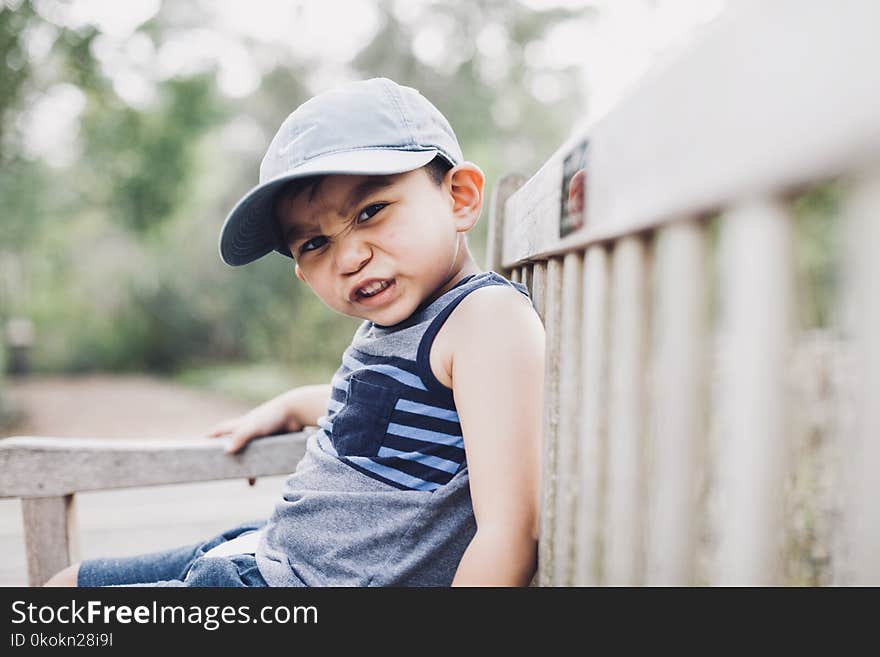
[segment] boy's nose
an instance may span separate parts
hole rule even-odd
[[[351,235],[344,239],[339,251],[338,264],[341,272],[345,274],[355,273],[361,270],[365,266],[372,256],[372,252],[368,244],[355,236]]]

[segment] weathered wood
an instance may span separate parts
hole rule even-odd
[[[520,282],[521,274],[521,267],[514,267],[511,271],[509,280],[513,282]]]
[[[784,535],[784,498],[789,437],[788,393],[785,379],[790,360],[792,320],[794,316],[792,242],[791,226],[786,207],[772,200],[756,200],[735,206],[723,219],[720,248],[720,284],[722,311],[720,394],[720,434],[717,457],[717,528],[719,547],[713,582],[722,585],[774,585],[782,583],[781,558]]]
[[[813,3],[808,7],[796,0],[782,0],[772,3],[730,3],[725,14],[694,38],[677,58],[646,74],[610,111],[565,143],[509,201],[502,261],[508,263],[547,257],[658,226],[680,217],[710,212],[747,197],[766,196],[804,182],[830,178],[874,157],[880,149],[880,80],[875,62],[880,61],[880,45],[874,26],[880,24],[880,4],[871,2]],[[586,226],[559,240],[561,165],[574,143],[587,137]],[[689,96],[687,111],[682,111],[681,97]],[[742,34],[749,34],[748,48],[742,48]],[[693,88],[701,93],[690,99]]]
[[[852,340],[853,352],[851,367],[853,414],[836,439],[839,465],[838,478],[843,499],[839,550],[835,557],[835,582],[842,585],[880,586],[880,514],[876,505],[880,497],[880,336],[880,293],[877,288],[880,277],[880,261],[877,254],[877,246],[880,242],[880,167],[876,166],[853,177],[845,197],[844,218],[845,252],[841,260],[847,297],[844,301],[843,327]]]
[[[532,287],[532,274],[533,268],[531,264],[526,264],[522,267],[521,274],[521,282],[525,285],[531,295]]]
[[[525,178],[518,174],[507,174],[500,179],[493,192],[490,203],[489,222],[487,241],[487,269],[501,273],[504,269],[501,256],[504,231],[505,204],[510,195],[525,182]]]
[[[546,328],[545,313],[545,301],[547,289],[547,262],[535,262],[532,268],[533,279],[532,280],[532,288],[531,293],[534,306]]]
[[[580,585],[594,585],[599,583],[602,557],[601,531],[604,521],[605,478],[607,457],[608,378],[609,310],[610,278],[608,253],[603,246],[594,246],[587,249],[584,259],[582,348],[579,367],[582,386],[582,404],[578,427],[580,478],[575,519],[576,526],[575,557],[575,584]]]
[[[645,463],[646,399],[647,343],[649,315],[648,278],[648,256],[645,244],[641,238],[629,237],[621,240],[615,247],[612,258],[612,316],[609,418],[608,481],[605,540],[607,548],[604,554],[604,582],[611,585],[636,585],[642,583],[644,570]]]
[[[534,260],[534,254],[548,244],[559,243],[562,183],[564,171],[563,161],[570,150],[583,140],[583,131],[577,130],[541,168],[539,172],[514,191],[505,203],[505,216],[507,220],[502,228],[504,233],[501,260],[503,266],[513,266],[525,261]]]
[[[557,449],[558,445],[561,326],[561,298],[562,264],[559,259],[551,259],[546,265],[546,293],[543,317],[546,329],[544,392],[544,420],[543,425],[541,499],[538,582],[542,586],[553,585],[555,549],[556,499],[558,469]]]
[[[117,440],[31,437],[16,437],[0,440],[0,497],[56,497],[83,491],[238,478],[248,478],[292,472],[305,452],[306,432],[260,438],[254,441],[240,454],[228,455],[223,452],[226,440],[203,438],[180,440]]]
[[[21,500],[28,571],[28,581],[30,586],[40,586],[56,573],[78,559],[74,502],[74,495],[64,495],[44,498],[26,498]]]
[[[697,546],[700,490],[706,473],[707,441],[706,411],[708,399],[706,386],[708,331],[708,246],[705,226],[699,221],[683,221],[661,229],[658,234],[656,258],[655,353],[652,382],[653,419],[651,444],[650,509],[648,516],[648,555],[646,583],[650,585],[692,585],[696,583]]]
[[[579,448],[579,425],[581,406],[581,348],[583,257],[581,253],[569,253],[563,259],[561,280],[560,341],[558,361],[558,399],[559,413],[555,460],[557,473],[555,503],[554,569],[552,579],[555,585],[570,586],[574,584],[575,558],[575,514],[580,485]]]
[[[842,550],[834,556],[837,583],[880,583],[880,517],[871,506],[880,495],[880,403],[880,297],[875,290],[880,270],[872,250],[880,239],[880,169],[880,79],[873,61],[880,59],[880,46],[872,26],[880,22],[880,6],[866,2],[831,8],[781,0],[768,9],[761,2],[735,3],[676,59],[648,74],[603,118],[574,132],[537,173],[506,200],[501,264],[528,286],[548,334],[548,359],[539,582],[543,584],[699,584],[782,584],[782,543],[797,518],[784,513],[793,498],[786,486],[797,479],[789,464],[789,383],[794,311],[792,237],[787,208],[771,199],[788,198],[793,190],[869,167],[871,172],[858,175],[847,206],[850,250],[842,258],[850,311],[843,326],[858,365],[852,372],[856,409],[844,409],[839,439],[840,483],[845,483]],[[561,316],[552,270],[559,258],[584,249],[581,364],[571,373],[567,361],[571,327],[568,267],[563,265]],[[559,238],[565,160],[586,140],[586,224],[564,238]],[[722,218],[718,299],[722,312],[709,381],[709,280],[707,234],[697,218],[731,208]],[[571,405],[579,393],[566,387],[580,376],[579,442],[568,444]],[[645,235],[656,237],[659,250],[656,325],[651,295],[652,257]],[[694,87],[705,92],[682,113],[680,97]],[[751,98],[755,107],[746,112],[730,98]],[[748,53],[737,47],[745,30],[751,35]]]

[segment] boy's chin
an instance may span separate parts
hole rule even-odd
[[[351,316],[366,320],[380,326],[393,326],[407,319],[415,310],[415,308],[410,308],[399,300],[385,308],[369,309],[357,309]]]
[[[375,312],[355,315],[361,319],[367,320],[379,326],[392,326],[401,322],[408,318],[410,314],[406,314],[398,312]]]

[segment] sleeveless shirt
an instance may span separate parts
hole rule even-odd
[[[332,381],[333,387],[326,414],[319,419],[319,428],[308,437],[306,454],[284,485],[284,494],[265,527],[256,552],[258,568],[269,586],[331,586],[448,585],[476,528],[469,491],[465,446],[451,390],[442,385],[430,371],[430,349],[438,332],[458,304],[472,291],[488,285],[511,286],[528,298],[527,288],[490,271],[469,276],[432,302],[423,304],[407,319],[392,326],[381,326],[365,320],[358,328]]]

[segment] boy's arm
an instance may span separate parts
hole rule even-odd
[[[475,291],[464,300],[450,319],[454,319],[451,373],[455,401],[463,431],[477,532],[463,555],[452,586],[503,585],[527,586],[536,570],[537,550],[544,365],[544,330],[539,318],[527,300],[514,290],[492,286]]]
[[[300,431],[304,426],[313,426],[317,424],[317,419],[326,412],[332,389],[330,384],[320,384],[296,387],[256,407],[244,415],[222,422],[212,429],[208,435],[212,437],[230,437],[226,452],[233,453],[238,451],[255,438],[276,433]]]
[[[293,419],[298,426],[298,430],[305,426],[317,426],[317,419],[327,413],[328,405],[332,392],[332,384],[316,384],[295,388],[285,394],[289,395],[289,405]]]

